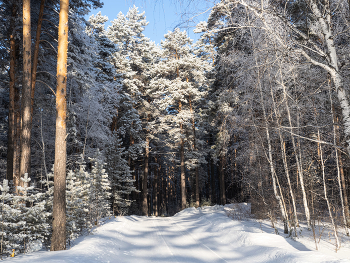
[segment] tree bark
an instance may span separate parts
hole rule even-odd
[[[158,197],[159,193],[158,188],[158,177],[159,167],[155,166],[154,173],[154,191],[153,206],[154,216],[158,217]],[[156,162],[157,164],[157,160],[156,158]]]
[[[198,165],[199,165],[197,162],[195,169],[195,197],[196,207],[199,207],[200,201],[199,195],[200,197],[199,190],[199,174]],[[195,123],[194,112],[193,110],[191,96],[189,96],[189,100],[190,110],[192,117],[192,127],[194,139],[193,140],[193,150],[196,151],[196,134]],[[187,81],[188,83],[188,79],[187,77]]]
[[[14,136],[15,138],[14,145],[13,166],[14,173],[13,176],[13,181],[15,189],[16,193],[17,191],[17,186],[19,186],[20,178],[20,155],[21,147],[20,143],[21,133],[21,120],[20,99],[20,92],[18,87],[16,88],[15,86],[15,108],[14,112],[15,118],[15,132]]]
[[[289,170],[287,159],[286,149],[284,140],[280,129],[278,129],[278,133],[279,135],[281,148],[282,154],[282,158],[289,189],[290,194],[292,201],[293,209],[294,221],[294,225],[295,235],[296,233],[296,226],[300,227],[299,226],[299,224],[297,214],[295,198],[290,179]],[[280,119],[280,114],[278,110],[277,109],[272,88],[271,89],[271,95],[273,102],[273,104],[278,126],[280,127],[280,122],[279,117]],[[280,63],[280,72],[281,82],[284,87],[283,77],[282,74],[281,65]],[[285,96],[284,99],[288,99]]]
[[[9,103],[8,132],[8,136],[7,159],[7,171],[6,180],[13,180],[14,168],[14,161],[15,139],[15,81],[16,59],[16,48],[14,35],[15,23],[15,19],[17,12],[17,7],[14,3],[12,6],[11,26],[10,45],[10,64],[9,75],[10,79],[9,92]]]
[[[182,210],[186,208],[186,191],[185,172],[185,166],[184,147],[184,139],[182,138],[183,132],[183,125],[181,121],[180,126],[181,135],[180,144],[180,165],[181,173],[180,178],[181,196],[181,208]],[[182,104],[180,100],[179,102],[179,112],[181,112],[182,106]]]
[[[148,161],[149,163],[149,139],[150,138],[146,137],[145,160],[144,158],[144,171],[142,181],[142,214],[145,216],[149,215],[148,214],[148,202],[147,198],[148,192],[147,186],[148,178],[148,172],[149,166]]]
[[[322,173],[324,192],[324,196],[327,203],[328,210],[331,221],[333,228],[334,232],[334,236],[336,240],[336,251],[340,246],[338,236],[332,213],[331,208],[328,197],[327,192],[326,186],[325,169],[322,150],[321,144],[319,144],[320,156],[320,160],[322,169]],[[320,140],[320,133],[318,129],[318,140]]]
[[[66,202],[65,198],[66,184],[66,158],[67,160],[66,151],[66,107],[67,109],[66,98],[67,72],[68,31],[68,22],[69,0],[60,0],[59,26],[58,35],[58,49],[57,72],[56,108],[57,112],[56,119],[55,157],[54,172],[54,189],[53,212],[53,223],[52,225],[53,229],[51,245],[51,251],[64,250],[66,247]]]
[[[185,167],[184,148],[184,142],[183,138],[181,138],[180,147],[180,157],[181,175],[180,179],[181,183],[181,208],[182,210],[186,208],[186,191],[185,172]],[[182,128],[182,123],[181,126]]]
[[[31,27],[30,4],[30,0],[23,0],[23,73],[22,96],[22,118],[21,141],[21,148],[20,171],[20,175],[22,178],[26,172],[30,177],[30,158],[31,150],[30,146],[31,140]],[[22,185],[21,181],[19,185]]]
[[[304,209],[306,218],[307,220],[307,224],[308,228],[310,228],[311,220],[307,197],[304,182],[304,176],[301,162],[301,158],[299,159],[297,148],[293,135],[291,135],[292,143],[295,159],[296,159],[297,169],[298,174],[302,192]],[[286,89],[286,88],[283,84],[283,94],[288,117],[289,124],[291,128],[291,132],[292,130],[292,121],[289,107]],[[299,121],[298,124],[299,126]]]
[[[221,156],[220,165],[220,180],[219,178],[220,184],[220,203],[221,205],[225,205],[226,204],[225,187],[225,171],[224,167],[225,163],[225,156]]]
[[[37,67],[38,63],[39,47],[41,32],[41,30],[43,19],[44,10],[45,0],[41,0],[39,14],[38,23],[37,27],[35,45],[34,50],[33,63],[31,75],[31,122],[32,124],[33,114],[33,107],[34,103],[35,87],[36,83]]]

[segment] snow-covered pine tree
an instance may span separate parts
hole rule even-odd
[[[94,158],[90,158],[90,160],[93,164],[91,172],[91,176],[90,199],[90,212],[92,220],[96,226],[101,218],[111,215],[111,203],[110,205],[111,191],[109,177],[104,168],[105,163],[102,160],[102,155],[98,149]]]
[[[128,154],[127,158],[130,166],[134,167],[133,163],[141,154],[145,146],[145,150],[143,163],[144,169],[142,182],[142,214],[147,215],[148,211],[147,199],[148,191],[147,187],[150,139],[149,136],[149,122],[152,117],[152,108],[150,102],[150,97],[145,94],[149,83],[149,70],[153,62],[157,56],[155,54],[157,49],[154,43],[149,40],[143,33],[148,23],[145,17],[145,13],[140,13],[137,7],[133,6],[124,17],[123,13],[119,13],[117,18],[108,29],[108,35],[111,40],[116,43],[119,49],[115,56],[118,62],[118,71],[123,77],[123,90],[121,104],[119,108],[119,117],[117,121],[118,133],[122,135],[124,139],[123,147],[125,147]]]
[[[185,174],[186,166],[185,154],[192,152],[191,157],[197,160],[191,163],[199,164],[199,155],[193,154],[198,150],[195,145],[196,139],[195,135],[197,128],[196,123],[200,109],[199,105],[207,90],[206,78],[204,73],[206,67],[209,67],[206,62],[194,54],[191,47],[192,41],[187,35],[185,31],[181,32],[177,27],[174,31],[165,35],[165,41],[160,42],[163,49],[162,60],[153,67],[152,72],[152,78],[148,92],[164,115],[159,118],[159,129],[169,133],[168,146],[174,149],[178,149],[181,174],[181,209],[186,208]]]
[[[122,146],[122,140],[116,134],[114,141],[107,150],[107,171],[111,184],[112,198],[113,214],[116,215],[117,214],[122,215],[128,213],[128,208],[131,204],[130,195],[133,191],[137,191],[133,184],[134,182],[128,163],[125,158],[125,152]]]

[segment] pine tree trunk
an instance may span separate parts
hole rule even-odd
[[[31,140],[31,28],[30,5],[30,0],[23,0],[23,73],[22,96],[22,118],[21,141],[21,148],[20,171],[20,175],[22,178],[26,172],[30,177],[30,158],[31,150],[30,146]],[[20,182],[21,186],[23,184]]]
[[[15,192],[17,192],[17,186],[19,186],[20,182],[20,154],[21,146],[20,142],[21,132],[21,120],[20,99],[20,92],[18,87],[16,88],[15,86],[15,108],[14,112],[15,118],[15,132],[14,136],[15,138],[14,145],[13,166],[14,171],[13,180],[14,185],[15,189]]]
[[[148,191],[147,187],[148,175],[148,171],[149,163],[148,165],[149,159],[149,139],[150,138],[146,137],[145,160],[144,158],[144,170],[142,182],[142,214],[145,216],[149,215],[148,214],[148,204],[147,199]]]
[[[14,35],[15,25],[15,20],[17,12],[17,8],[15,4],[13,4],[12,7],[11,25],[10,46],[10,64],[9,75],[10,79],[9,92],[9,107],[8,126],[8,130],[7,165],[7,173],[6,180],[13,180],[14,170],[14,162],[15,140],[15,88],[16,54],[16,48]]]
[[[182,210],[186,208],[186,191],[185,172],[185,167],[184,148],[184,142],[183,138],[181,138],[180,147],[180,158],[181,174],[180,178],[181,184],[181,208]],[[182,128],[182,123],[181,126]]]
[[[158,193],[159,195],[158,186],[158,174],[159,168],[156,166],[155,165],[154,172],[154,190],[153,207],[153,212],[154,216],[158,217]],[[157,164],[157,160],[156,158],[156,162]]]
[[[215,180],[215,166],[214,162],[212,158],[210,158],[211,174],[211,187],[212,201],[211,199],[212,204],[216,204],[217,200],[216,195],[217,197],[216,193]]]
[[[220,203],[221,205],[225,205],[226,204],[225,187],[225,168],[224,170],[225,162],[225,156],[221,156],[220,165],[220,198]]]
[[[60,0],[59,26],[58,35],[58,49],[57,72],[56,108],[57,112],[56,115],[56,127],[55,150],[54,177],[54,189],[53,212],[53,221],[52,226],[53,230],[50,251],[65,250],[66,246],[66,202],[65,198],[66,184],[66,158],[67,160],[66,151],[66,107],[67,109],[66,98],[67,70],[68,33],[68,22],[69,0]]]
[[[43,19],[44,10],[45,0],[41,0],[37,27],[35,45],[34,49],[33,64],[31,75],[31,122],[32,124],[33,114],[33,108],[34,102],[35,88],[37,71],[38,59],[39,51],[39,47],[41,32],[41,30]]]
[[[199,191],[200,193],[199,184],[199,170],[197,166],[195,169],[195,193],[196,207],[199,207],[200,203],[200,196]]]
[[[180,137],[181,135],[180,144],[180,165],[181,173],[180,178],[181,198],[181,208],[182,210],[186,208],[186,192],[185,165],[184,146],[184,139],[182,138],[183,134],[183,125],[181,121],[180,126]],[[182,104],[180,100],[179,102],[179,113],[180,113],[182,108]]]
[[[195,173],[195,197],[196,207],[199,207],[200,200],[199,195],[200,197],[199,190],[199,174],[198,165],[200,164],[196,164]],[[193,110],[191,96],[189,96],[189,100],[190,110],[192,117],[192,127],[194,139],[193,140],[193,148],[195,152],[196,150],[196,134],[195,123],[194,112]],[[187,81],[188,83],[188,79],[187,77]]]

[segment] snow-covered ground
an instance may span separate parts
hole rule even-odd
[[[55,252],[38,252],[5,259],[12,262],[81,262],[85,263],[96,262],[116,262],[120,263],[129,262],[139,263],[148,262],[184,262],[188,263],[201,262],[219,263],[224,262],[310,262],[350,262],[350,254],[349,239],[343,240],[342,247],[336,254],[335,247],[325,238],[319,242],[319,251],[315,251],[314,241],[311,237],[313,233],[302,233],[301,237],[295,240],[284,236],[275,234],[268,221],[244,220],[234,220],[226,215],[230,214],[232,206],[215,206],[200,208],[188,208],[172,217],[149,217],[133,216],[119,217],[107,220],[90,235],[76,240],[74,246],[68,250]]]

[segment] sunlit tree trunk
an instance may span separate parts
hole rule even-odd
[[[310,219],[310,214],[307,197],[304,182],[304,175],[301,162],[301,159],[299,158],[298,151],[294,136],[292,135],[291,135],[293,150],[294,150],[294,154],[296,161],[298,174],[302,192],[304,209],[306,218],[307,220],[307,224],[308,228],[310,228],[311,218]],[[288,101],[286,88],[283,84],[283,94],[289,123],[290,127],[293,127],[292,122],[289,106]]]
[[[30,158],[31,150],[30,146],[31,140],[31,25],[30,4],[30,0],[23,0],[23,73],[22,96],[22,101],[21,105],[22,109],[22,118],[21,141],[21,148],[20,171],[20,175],[22,178],[26,172],[30,177]]]
[[[51,251],[64,250],[66,247],[66,202],[65,198],[66,184],[66,158],[67,160],[66,151],[66,112],[67,108],[66,99],[67,71],[68,32],[68,22],[69,0],[61,0],[60,3],[59,24],[58,39],[58,50],[57,73],[56,107],[57,112],[56,115],[56,127],[55,150],[54,177],[54,189],[53,212],[53,221],[52,226],[53,230],[51,244]]]
[[[286,176],[290,194],[292,201],[293,208],[294,222],[294,226],[295,232],[296,234],[296,230],[295,227],[300,225],[299,224],[297,214],[295,198],[290,179],[289,167],[288,166],[286,150],[285,143],[280,129],[278,129],[278,133],[279,135],[281,148],[282,154],[282,158]],[[277,122],[280,128],[280,120],[279,122],[280,114],[278,110],[277,111],[276,103],[274,97],[273,91],[271,88],[271,97],[272,97],[275,114],[277,118]],[[284,86],[283,78],[281,68],[281,64],[280,66],[280,70],[281,84]]]
[[[268,149],[268,153],[267,158],[269,163],[271,175],[273,191],[281,212],[282,218],[284,225],[284,233],[288,233],[287,215],[282,194],[280,188],[280,195],[278,192],[277,188],[278,180],[275,168],[273,161],[272,146],[270,137],[270,133],[268,125],[267,115],[264,103],[265,103],[263,97],[263,93],[259,77],[259,72],[258,75],[258,86],[260,95],[260,99],[262,110],[264,112],[262,112],[265,124],[265,129],[267,141]]]

